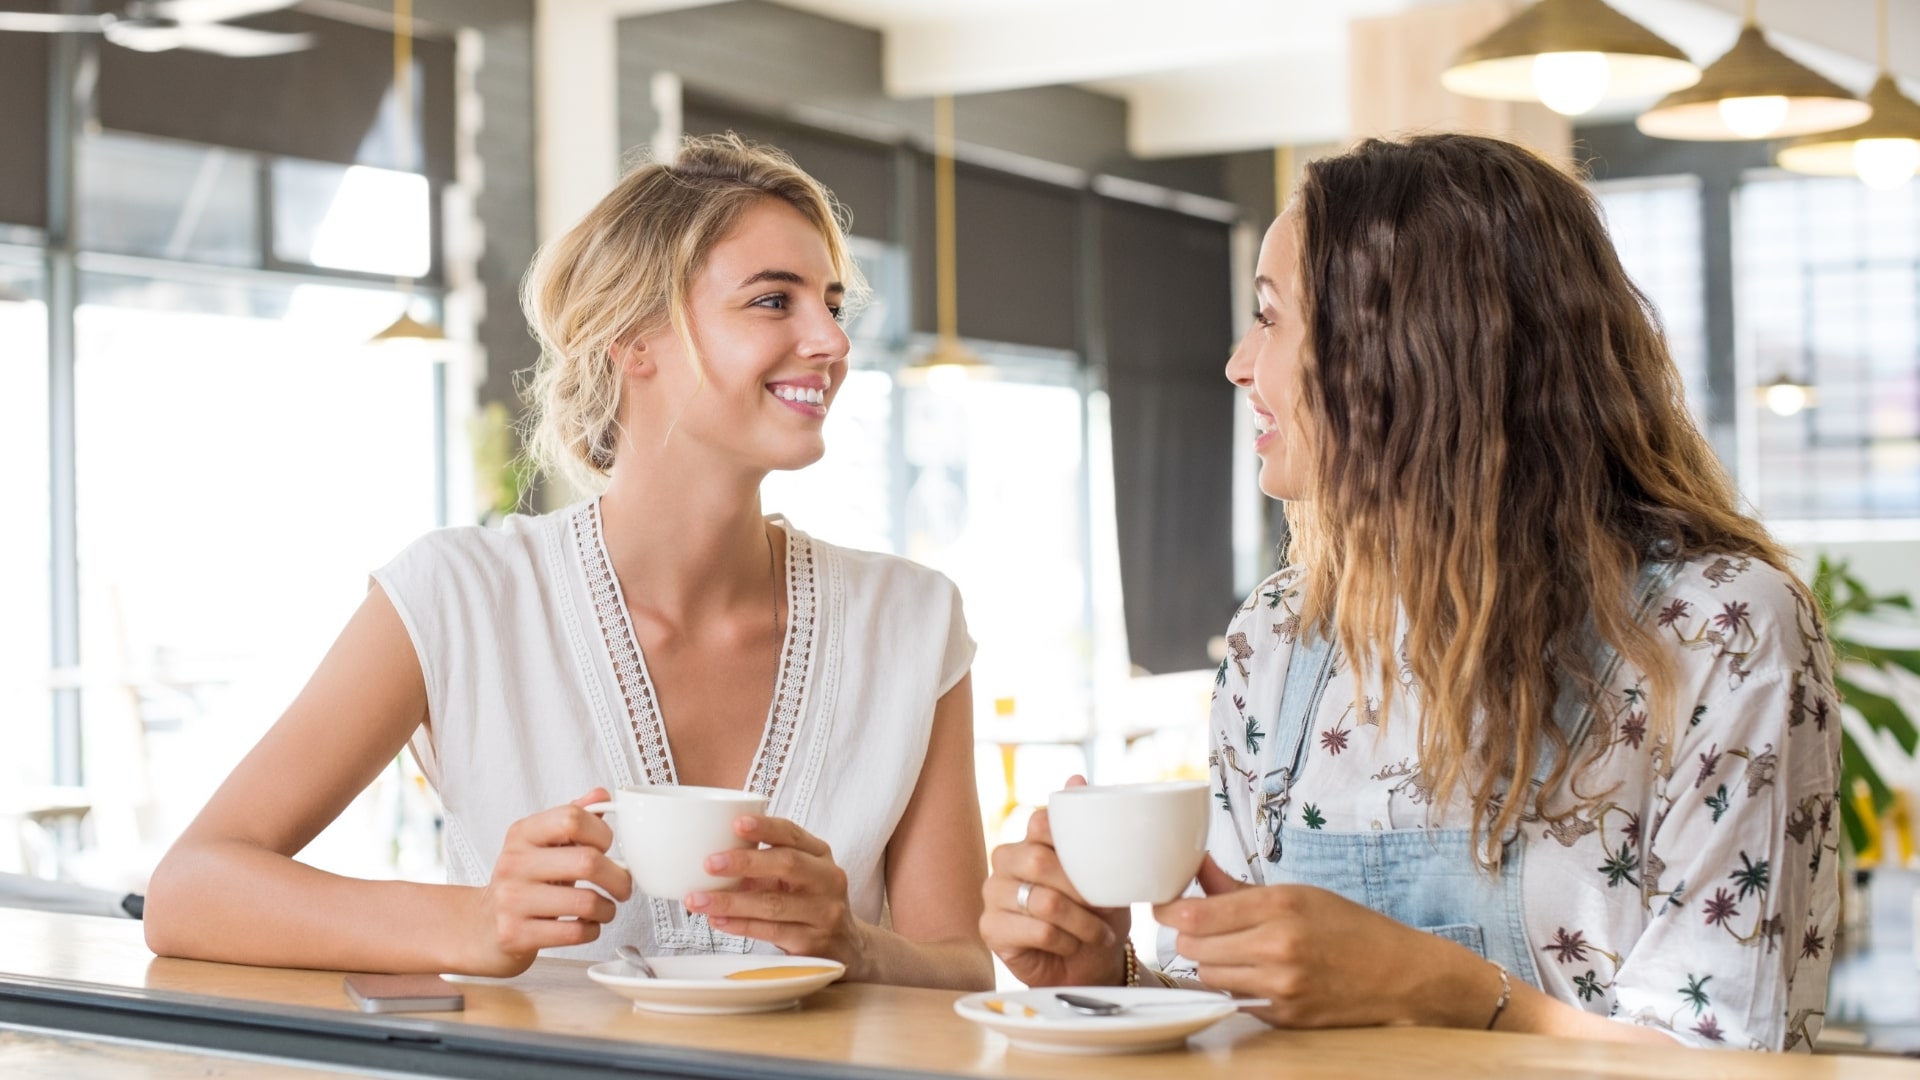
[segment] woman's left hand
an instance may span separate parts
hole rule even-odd
[[[789,954],[835,959],[847,965],[850,977],[856,978],[864,956],[864,927],[853,917],[847,891],[848,877],[834,861],[828,844],[785,818],[749,814],[736,821],[735,833],[748,841],[766,846],[717,853],[708,857],[704,866],[709,873],[743,879],[735,889],[689,894],[684,900],[689,910],[706,915],[714,928],[774,944]]]
[[[1251,886],[1233,880],[1208,857],[1198,876],[1206,897],[1178,900],[1155,907],[1156,920],[1177,930],[1176,952],[1197,964],[1201,983],[1242,996],[1268,998],[1272,1005],[1249,1011],[1275,1027],[1304,1028],[1413,1024],[1474,1027],[1485,1024],[1501,994],[1501,980],[1495,967],[1463,946],[1413,928],[1331,892],[1310,886]]]

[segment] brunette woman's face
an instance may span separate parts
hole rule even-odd
[[[825,450],[822,426],[846,372],[850,342],[839,321],[845,288],[834,271],[827,245],[818,228],[795,208],[777,199],[765,199],[745,211],[724,239],[714,246],[689,289],[688,316],[705,371],[704,387],[671,327],[647,337],[644,349],[624,351],[631,387],[644,414],[633,418],[638,430],[664,431],[673,424],[673,440],[690,439],[724,459],[753,470],[796,469],[818,460]],[[645,385],[632,387],[636,371]]]
[[[1260,486],[1268,496],[1283,500],[1303,497],[1309,490],[1310,453],[1313,436],[1301,399],[1309,332],[1300,287],[1300,250],[1298,216],[1290,211],[1274,221],[1262,241],[1256,268],[1254,321],[1228,361],[1225,376],[1237,386],[1248,388],[1248,402],[1254,413],[1256,434],[1252,449],[1261,459]]]

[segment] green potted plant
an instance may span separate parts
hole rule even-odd
[[[1850,674],[1867,667],[1885,672],[1900,669],[1920,677],[1920,648],[1889,648],[1869,643],[1848,633],[1862,618],[1895,610],[1913,613],[1913,602],[1907,594],[1876,595],[1850,571],[1848,562],[1833,562],[1822,554],[1817,564],[1812,590],[1827,619],[1829,636],[1836,654],[1835,684],[1846,705],[1857,711],[1872,729],[1888,732],[1909,756],[1914,753],[1920,732],[1899,702],[1884,694],[1863,688]],[[1840,804],[1844,824],[1853,852],[1867,851],[1874,833],[1857,808],[1854,793],[1863,782],[1869,793],[1875,820],[1892,806],[1896,796],[1849,731],[1843,726]]]

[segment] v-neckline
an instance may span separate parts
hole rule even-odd
[[[614,672],[632,736],[640,755],[643,783],[677,785],[679,780],[663,716],[620,583],[605,544],[600,502],[595,498],[577,511],[572,525],[600,627],[602,646]],[[773,799],[790,760],[815,651],[815,566],[810,539],[782,520],[774,519],[785,538],[787,617],[772,698],[743,790]]]

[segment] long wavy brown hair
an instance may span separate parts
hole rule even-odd
[[[1523,148],[1487,137],[1447,134],[1366,143],[1308,166],[1296,200],[1302,252],[1302,302],[1311,330],[1301,406],[1316,440],[1306,496],[1287,505],[1293,560],[1304,568],[1306,628],[1335,634],[1355,674],[1379,673],[1384,718],[1395,689],[1419,695],[1421,780],[1440,807],[1463,785],[1472,802],[1475,843],[1484,866],[1497,865],[1502,844],[1567,778],[1575,759],[1552,712],[1563,689],[1598,707],[1601,690],[1583,646],[1594,632],[1648,678],[1655,736],[1671,743],[1675,676],[1670,657],[1632,612],[1632,584],[1649,553],[1684,559],[1707,553],[1746,555],[1787,571],[1786,554],[1739,505],[1737,492],[1685,408],[1681,382],[1652,306],[1623,271],[1594,199],[1580,182]],[[1555,755],[1548,782],[1533,799],[1507,796],[1525,791],[1541,754]],[[1400,656],[1387,649],[1403,612],[1407,630]]]

